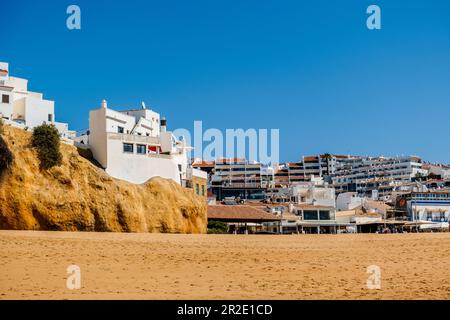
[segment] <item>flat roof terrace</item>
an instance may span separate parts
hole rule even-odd
[[[244,205],[209,205],[207,214],[208,220],[216,220],[224,222],[268,222],[279,221],[282,219],[262,210],[250,206]]]

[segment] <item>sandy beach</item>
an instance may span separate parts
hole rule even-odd
[[[144,234],[61,232],[0,231],[0,299],[450,299],[450,233],[381,235],[373,234],[347,235],[312,235],[268,236]],[[68,265],[79,265],[81,272],[81,289],[69,290],[66,285]],[[372,264],[381,268],[381,289],[367,289],[367,268]]]

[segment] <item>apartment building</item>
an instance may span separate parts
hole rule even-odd
[[[278,164],[274,166],[274,188],[282,188],[290,185],[289,170],[288,165],[286,164]]]
[[[357,157],[349,158],[339,162],[331,176],[332,185],[336,188],[336,193],[345,192],[356,192],[359,194],[371,196],[374,191],[381,197],[391,194],[397,187],[403,184],[412,182],[419,176],[423,176],[427,175],[428,171],[422,168],[422,159],[416,156],[402,156],[400,157]]]
[[[368,157],[324,154],[316,156],[304,156],[301,161],[274,165],[264,172],[262,163],[250,163],[244,159],[222,160],[216,161],[213,168],[209,167],[210,173],[210,183],[218,191],[217,186],[230,189],[238,187],[245,188],[265,188],[270,189],[270,195],[280,190],[301,183],[321,179],[335,189],[337,194],[347,192],[355,192],[359,195],[369,197],[373,199],[388,199],[393,192],[398,190],[403,186],[414,181],[419,177],[428,175],[428,170],[422,167],[422,160],[415,156],[389,157]]]
[[[330,178],[336,172],[337,168],[345,163],[347,159],[352,159],[352,156],[348,156],[324,154],[323,155],[311,156],[306,156],[302,157],[302,161],[296,162],[289,162],[278,166],[275,170],[275,187],[285,187],[299,182],[310,181],[315,177],[322,177],[327,181],[331,181]]]
[[[42,93],[34,92],[28,90],[28,80],[26,79],[10,76],[9,71],[9,64],[5,62],[0,62],[0,117],[8,123],[17,127],[31,129],[44,123],[52,124],[56,127],[62,138],[75,138],[75,132],[68,129],[68,123],[62,123],[55,121],[55,112],[54,101],[44,99]]]
[[[231,158],[225,158],[214,161],[214,167],[211,171],[209,182],[212,190],[216,196],[217,200],[221,200],[226,197],[238,197],[242,199],[264,199],[266,190],[273,187],[274,181],[274,168],[255,161],[249,161],[245,159]]]

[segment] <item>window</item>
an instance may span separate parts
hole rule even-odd
[[[320,220],[330,220],[330,211],[319,211],[319,216]]]
[[[427,211],[427,220],[430,221],[432,220],[432,212],[431,211]]]
[[[146,145],[138,144],[137,145],[137,154],[141,154],[145,155],[146,153]]]
[[[53,115],[52,114],[48,114],[48,121],[51,122],[53,121]]]
[[[124,128],[120,126],[118,126],[118,133],[124,133]]]
[[[204,196],[205,194],[205,187],[203,184],[201,187],[201,195]]]
[[[2,103],[9,103],[10,99],[9,101],[9,95],[5,94],[3,94],[2,97]]]
[[[199,184],[196,184],[196,194],[199,195]]]
[[[303,214],[304,220],[318,220],[318,218],[317,211],[309,210],[304,210]]]
[[[127,143],[123,143],[123,152],[128,153],[133,153],[133,144]]]

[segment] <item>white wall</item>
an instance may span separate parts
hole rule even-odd
[[[13,103],[12,117],[11,119],[14,120],[20,119],[25,121],[25,114],[26,96],[23,96],[18,99],[15,99]]]
[[[104,168],[106,168],[108,164],[107,161],[107,142],[106,119],[106,115],[107,109],[100,108],[95,110],[90,111],[89,116],[89,126],[90,134],[88,137],[89,144],[94,157],[100,164]]]
[[[14,77],[9,76],[11,77],[8,78],[10,79],[5,82],[5,85],[9,86],[14,87],[14,91],[17,91],[26,93],[27,91],[28,80],[26,79]]]
[[[362,205],[363,203],[363,199],[359,197],[357,197],[357,194],[353,192],[349,192],[345,193],[342,193],[337,196],[336,202],[336,206],[337,210],[347,211],[348,210],[352,210]]]
[[[132,183],[139,184],[146,182],[152,177],[159,176],[167,179],[171,179],[180,184],[180,174],[176,160],[164,157],[155,157],[147,155],[141,155],[136,153],[136,145],[134,145],[133,154],[123,152],[123,141],[110,139],[108,141],[108,156],[106,172],[110,175],[116,178],[128,181]]]
[[[37,99],[33,97],[26,97],[25,100],[25,115],[26,125],[31,128],[38,126],[44,123],[54,123],[54,102],[49,100],[43,100]],[[52,121],[48,121],[48,115],[51,114]]]
[[[106,118],[106,132],[117,133],[118,133],[118,128],[120,127],[124,128],[124,134],[131,133],[135,125],[135,118],[110,109],[104,109],[106,113],[105,112]]]
[[[135,118],[135,123],[138,123],[137,128],[136,126],[135,132],[139,132],[143,135],[149,134],[151,136],[160,136],[160,114],[150,109],[137,109],[135,110],[129,110],[121,111],[121,113],[131,116]]]
[[[174,138],[171,132],[161,132],[160,136],[161,140],[161,148],[162,152],[173,152],[174,150]]]
[[[411,217],[413,212],[416,220],[420,220],[427,221],[428,217],[427,211],[431,211],[433,219],[440,220],[440,216],[441,216],[439,211],[443,211],[446,220],[449,221],[450,219],[450,204],[441,204],[437,203],[433,204],[421,204],[416,202],[412,203],[412,201],[408,201],[408,210]]]
[[[13,94],[11,91],[3,89],[0,86],[0,110],[1,116],[6,118],[11,119],[12,112],[13,108],[13,102],[12,104],[13,98]],[[1,101],[2,95],[9,95],[9,103],[2,103]]]
[[[299,184],[292,187],[292,195],[298,199],[298,203],[313,204],[318,205],[335,207],[336,204],[335,199],[335,189],[330,187],[321,187],[315,186],[310,183],[305,184]]]
[[[67,123],[55,122],[54,123],[54,124],[59,133],[60,133],[61,137],[66,138],[72,138],[72,134],[73,132],[68,130],[68,125]]]

